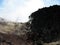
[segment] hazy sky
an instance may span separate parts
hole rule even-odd
[[[15,21],[25,22],[28,21],[28,16],[33,12],[39,9],[40,8],[42,8],[46,6],[47,7],[51,5],[55,5],[56,4],[60,5],[60,0],[0,0],[0,17],[2,17],[8,20]]]

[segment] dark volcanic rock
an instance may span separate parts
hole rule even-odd
[[[33,34],[31,35],[31,39],[34,41],[36,41],[40,39],[44,42],[47,43],[53,42],[59,40],[60,38],[60,5],[55,5],[53,6],[47,7],[40,9],[39,10],[35,12],[30,15],[31,27],[31,32],[35,34]]]

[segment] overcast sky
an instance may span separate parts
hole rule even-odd
[[[0,17],[2,17],[8,20],[15,21],[24,22],[28,21],[28,16],[33,12],[39,9],[40,8],[42,8],[46,6],[47,7],[51,5],[56,5],[56,4],[60,5],[60,0],[0,0]]]

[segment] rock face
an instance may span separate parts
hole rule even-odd
[[[40,39],[41,40],[45,43],[49,43],[54,42],[58,40],[60,40],[60,5],[53,5],[55,6],[46,7],[38,10],[30,15],[31,25],[31,32],[33,32],[33,34],[31,38],[34,42]]]

